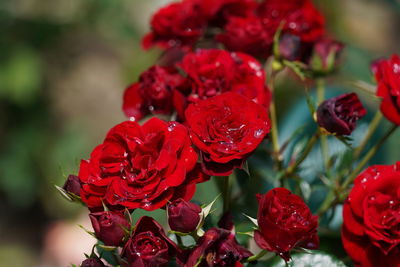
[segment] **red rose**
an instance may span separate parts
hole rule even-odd
[[[113,209],[124,208],[132,209],[139,208],[147,210],[153,210],[163,207],[167,202],[177,198],[188,200],[192,197],[195,191],[196,183],[204,181],[207,177],[196,168],[197,155],[191,146],[190,138],[186,129],[183,125],[175,122],[165,122],[156,118],[152,118],[141,126],[137,122],[126,121],[112,128],[107,135],[103,143],[95,148],[90,159],[81,161],[79,176],[82,183],[81,198],[91,209],[101,209],[103,203]]]
[[[233,16],[229,18],[227,23],[224,28],[224,32],[216,36],[216,40],[222,43],[225,47],[227,49],[231,51],[241,51],[257,57],[266,58],[271,55],[274,36],[276,29],[270,26],[263,21],[263,19],[254,15],[253,16],[241,17],[237,17]]]
[[[202,4],[203,8],[209,17],[209,26],[222,27],[230,17],[246,17],[255,13],[258,3],[254,0],[200,0]]]
[[[263,140],[270,129],[270,125],[268,115],[265,107],[255,103],[247,98],[235,93],[229,92],[189,105],[185,113],[193,142],[201,152],[203,161],[203,170],[210,175],[229,175],[235,167],[240,167],[245,159],[252,153]]]
[[[174,242],[167,237],[161,225],[152,218],[151,217],[143,216],[138,221],[130,238],[125,245],[122,252],[122,257],[126,259],[128,263],[126,266],[133,267],[161,267],[166,266],[169,260],[176,255],[178,248]]]
[[[106,246],[118,246],[122,243],[123,238],[130,229],[130,224],[122,213],[118,212],[108,211],[98,212],[89,214],[90,219],[95,233],[96,237],[103,242]]]
[[[143,73],[141,75],[138,82],[133,84],[127,88],[124,94],[123,109],[124,113],[129,117],[133,117],[135,120],[139,120],[150,113],[157,114],[170,114],[172,111],[172,98],[173,90],[182,85],[184,79],[175,68],[169,67],[153,66]]]
[[[201,219],[200,214],[202,211],[201,207],[193,203],[189,202],[182,199],[177,199],[167,205],[168,217],[168,223],[171,229],[171,230],[183,233],[189,233],[195,231]]]
[[[259,15],[268,26],[277,29],[280,25],[282,21],[286,21],[281,32],[299,36],[302,42],[307,43],[311,43],[316,41],[323,36],[325,30],[324,27],[324,18],[320,12],[315,7],[310,0],[290,0],[286,1],[276,0],[272,0],[268,1],[264,1],[259,8]]]
[[[299,196],[293,194],[288,190],[284,188],[275,188],[263,195],[257,195],[259,206],[257,218],[259,229],[255,231],[254,236],[257,245],[263,249],[274,252],[287,261],[290,257],[290,250],[296,247],[301,247],[309,249],[316,249],[319,245],[319,240],[317,235],[318,217],[312,215],[310,210],[304,202]]]
[[[270,94],[268,89],[265,85],[265,75],[259,62],[252,57],[241,53],[230,53],[224,50],[212,49],[207,50],[198,50],[197,52],[186,55],[182,60],[181,67],[187,75],[188,84],[190,85],[188,92],[182,92],[175,100],[175,107],[179,113],[185,110],[187,104],[208,98],[226,92],[236,92],[249,98],[257,103],[267,106],[269,104]]]
[[[354,262],[356,266],[363,267],[373,267],[377,266],[394,267],[400,266],[400,165],[399,161],[395,166],[377,165],[368,168],[359,175],[354,182],[354,186],[351,191],[347,200],[344,204],[343,213],[342,240],[345,249]]]
[[[378,85],[377,92],[377,96],[382,98],[380,109],[384,116],[390,121],[400,126],[400,57],[397,55],[392,55],[390,59],[384,59],[377,61],[373,64],[372,69],[375,75]]]
[[[320,104],[317,110],[317,121],[319,126],[331,133],[334,133],[338,135],[350,135],[355,128],[357,120],[361,118],[366,115],[366,109],[365,109],[355,93],[348,93],[326,100]]]
[[[152,31],[143,38],[143,46],[147,49],[154,45],[158,45],[164,48],[168,48],[178,46],[185,46],[190,47],[194,45],[197,40],[201,37],[207,24],[207,15],[203,10],[201,5],[198,1],[184,0],[182,2],[174,3],[160,9],[153,17],[151,21],[151,25]]]

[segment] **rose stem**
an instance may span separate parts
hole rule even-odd
[[[342,192],[344,190],[351,184],[362,169],[368,162],[376,153],[384,143],[395,131],[398,127],[397,125],[393,125],[388,131],[368,152],[357,166],[349,175],[340,188]],[[324,214],[334,203],[339,200],[335,199],[334,189],[333,187],[328,194],[325,200],[318,211],[318,216]],[[346,193],[340,200],[344,200],[347,195]]]
[[[372,147],[353,171],[348,177],[345,181],[342,186],[342,188],[346,189],[353,181],[361,170],[376,153],[379,149],[390,136],[394,133],[398,126],[394,124],[393,124],[386,134]]]
[[[374,116],[374,117],[369,126],[367,133],[364,137],[360,144],[354,151],[353,157],[354,159],[358,159],[362,151],[367,144],[369,140],[376,130],[379,124],[383,117],[380,111],[378,110]]]
[[[298,157],[295,163],[289,166],[287,171],[286,173],[286,177],[290,177],[296,170],[299,165],[304,161],[312,149],[319,136],[319,133],[315,133],[308,141],[305,148],[300,156],[301,157]]]
[[[321,146],[321,150],[324,162],[325,170],[328,171],[329,157],[329,149],[328,145],[327,136],[321,133],[320,138]],[[324,101],[325,97],[325,82],[323,78],[318,78],[316,79],[317,93],[317,106],[318,106]]]
[[[184,247],[183,244],[183,242],[181,236],[177,234],[175,234],[177,241],[179,247]]]
[[[222,197],[223,195],[223,214],[225,214],[225,212],[229,211],[230,207],[230,203],[231,187],[231,181],[230,176],[223,176],[225,177],[221,177],[223,180]],[[232,176],[234,176],[233,172],[231,175]]]
[[[249,262],[255,261],[261,258],[267,254],[269,252],[265,250],[263,250],[261,251],[256,255],[254,255],[248,258],[246,261]]]
[[[282,170],[282,161],[280,153],[279,142],[278,126],[276,110],[275,101],[275,93],[274,86],[276,73],[272,70],[270,77],[270,81],[268,87],[270,88],[272,96],[271,102],[269,107],[271,122],[271,140],[273,148],[274,156],[278,170]]]

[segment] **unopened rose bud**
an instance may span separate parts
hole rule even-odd
[[[168,205],[167,210],[168,208],[168,222],[171,229],[178,232],[187,233],[194,231],[197,227],[200,221],[200,214],[202,210],[199,206],[193,203],[184,201],[183,199],[177,199]]]
[[[329,132],[339,135],[350,135],[355,128],[357,120],[361,118],[366,115],[366,110],[355,93],[347,93],[349,94],[344,94],[337,97],[326,100],[320,104],[317,110],[317,121],[319,126],[323,128]]]
[[[102,241],[105,245],[110,246],[119,246],[122,241],[127,229],[130,229],[130,224],[122,213],[110,211],[103,211],[89,214],[90,219],[97,238]]]
[[[74,175],[69,175],[63,187],[64,190],[75,195],[80,196],[81,184],[79,177]]]
[[[326,39],[324,39],[319,41],[314,44],[313,51],[310,62],[310,68],[317,74],[322,75],[330,73],[337,68],[338,60],[341,52],[344,47],[343,43],[337,41]]]
[[[105,267],[104,263],[99,259],[95,258],[89,258],[85,260],[81,263],[81,267]]]
[[[294,35],[290,34],[283,34],[280,39],[279,42],[279,48],[278,55],[277,56],[282,58],[288,60],[292,61],[298,59],[300,55],[301,40],[299,36]]]

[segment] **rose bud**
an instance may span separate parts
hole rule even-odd
[[[371,67],[376,79],[378,86],[377,90],[376,95],[382,99],[380,107],[381,112],[387,119],[395,124],[400,125],[400,56],[396,55],[392,55],[389,59],[381,59],[374,62]]]
[[[279,46],[279,55],[275,55],[291,61],[298,59],[300,55],[300,51],[301,41],[300,37],[295,35],[289,34],[284,34],[280,37],[278,48]]]
[[[161,225],[158,223],[151,217],[143,216],[138,221],[130,238],[125,245],[122,252],[122,257],[127,260],[129,267],[142,267],[153,266],[162,267],[166,266],[170,259],[176,255],[178,248],[174,242],[167,237]]]
[[[97,258],[88,258],[83,261],[82,260],[81,267],[105,267],[104,263],[99,259]]]
[[[335,70],[337,67],[338,60],[341,53],[344,47],[343,43],[333,40],[326,39],[322,39],[314,44],[313,51],[310,62],[310,66],[313,71],[317,74],[321,75],[328,74]]]
[[[80,196],[81,184],[79,177],[74,175],[69,175],[65,183],[62,188],[69,193],[71,193],[77,196]]]
[[[193,203],[184,200],[180,198],[175,200],[167,206],[168,217],[168,221],[170,228],[174,231],[185,233],[193,232],[197,227],[201,219],[200,214],[202,210],[199,206]]]
[[[354,182],[354,185],[343,207],[343,215],[342,240],[344,248],[353,261],[356,267],[372,267],[376,266],[395,267],[400,266],[400,180],[400,161],[393,165],[375,165],[368,168],[358,175]]]
[[[317,235],[318,217],[312,215],[310,210],[301,198],[284,188],[275,188],[263,195],[257,194],[259,205],[257,218],[259,229],[254,232],[254,238],[258,246],[263,249],[276,253],[286,261],[290,260],[290,250],[296,247],[301,247],[309,249],[316,249],[319,245],[319,240]]]
[[[361,118],[366,115],[366,110],[363,106],[358,97],[355,93],[348,93],[326,100],[320,104],[317,110],[317,122],[319,126],[323,128],[329,132],[333,134],[340,135],[350,135],[355,128],[357,120]]]
[[[252,253],[238,243],[234,235],[228,230],[220,228],[211,228],[205,232],[205,234],[197,241],[197,245],[186,255],[184,254],[178,255],[178,262],[180,267],[205,266],[209,266],[213,267],[222,266],[241,266],[240,261],[253,255]],[[200,258],[202,260],[198,266],[196,264]]]
[[[118,212],[110,211],[103,211],[89,214],[90,219],[97,238],[102,241],[105,245],[110,246],[119,246],[121,243],[125,235],[127,230],[130,231],[130,224],[122,213]]]

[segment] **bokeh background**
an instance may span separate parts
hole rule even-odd
[[[121,110],[123,89],[130,83],[135,81],[140,73],[154,63],[160,52],[156,49],[144,52],[140,46],[140,38],[149,30],[148,22],[151,15],[159,7],[170,1],[163,0],[0,0],[0,266],[50,266],[67,266],[72,263],[79,264],[84,258],[83,252],[89,253],[94,240],[77,225],[80,224],[90,229],[85,208],[66,202],[55,189],[53,185],[62,185],[68,174],[77,173],[79,160],[88,156],[92,148],[101,141],[108,129],[125,119]],[[358,80],[373,83],[368,64],[372,59],[400,52],[400,0],[314,0],[326,16],[331,34],[346,44],[341,71],[328,80],[332,90],[327,92],[332,95],[341,90],[349,90],[352,82]],[[302,92],[300,83],[286,79],[281,79],[278,92],[278,112],[284,129],[291,129],[292,111]],[[400,157],[398,133],[380,152],[373,162],[393,164]],[[197,195],[211,201],[217,191],[200,189]],[[361,96],[372,111],[378,102],[360,91]],[[247,206],[250,214],[255,215],[254,207]]]

